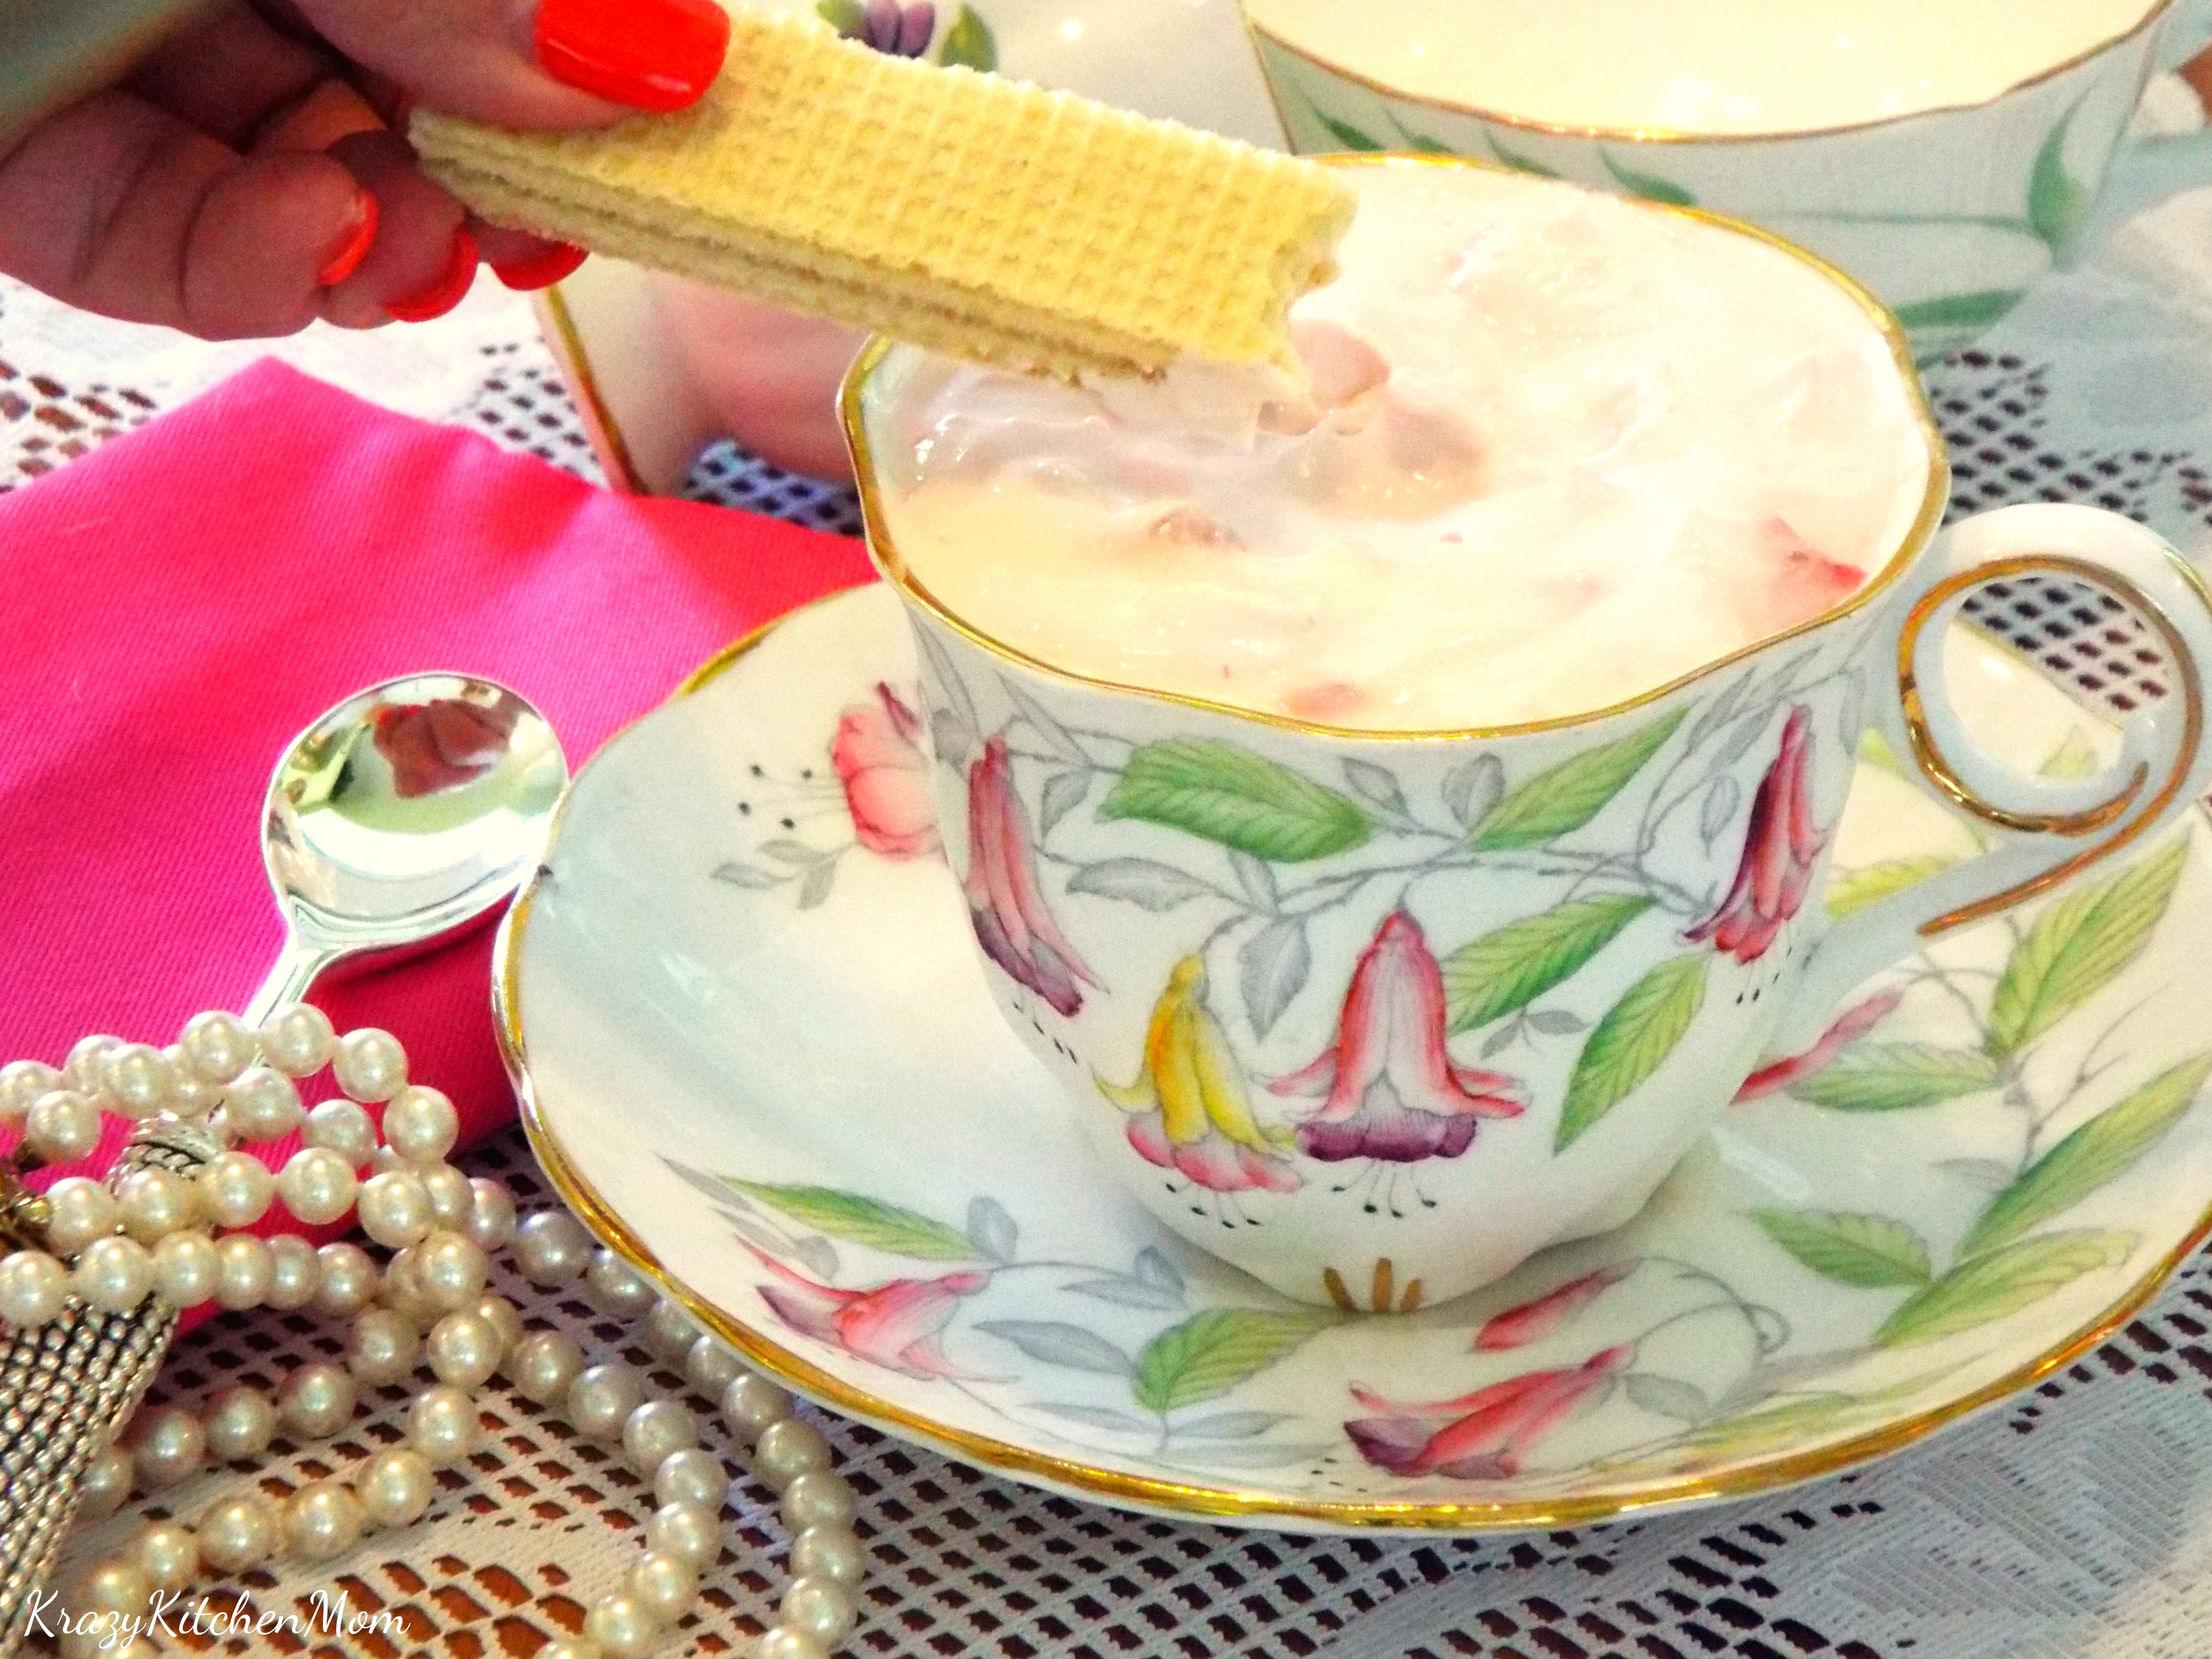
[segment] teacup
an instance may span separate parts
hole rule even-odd
[[[1948,475],[1902,335],[1869,295],[1808,256],[1778,244],[1838,284],[1884,332],[1926,446],[1925,485],[1916,515],[1863,588],[1826,613],[1615,706],[1516,726],[1445,732],[1355,732],[1088,678],[1024,655],[951,611],[907,568],[884,502],[901,462],[885,422],[930,360],[909,349],[873,344],[848,379],[842,403],[875,561],[904,599],[919,647],[938,816],[990,988],[1010,1024],[1060,1081],[1108,1171],[1174,1231],[1300,1300],[1401,1311],[1485,1284],[1547,1244],[1607,1231],[1629,1219],[1762,1063],[1810,1045],[1863,978],[1937,935],[2100,868],[2171,821],[2212,777],[2200,682],[2212,655],[2212,597],[2157,537],[2120,516],[2072,505],[2006,507],[1939,532]],[[2143,614],[2172,661],[2179,693],[2132,716],[2115,768],[2079,781],[2024,775],[1993,759],[1955,718],[1940,671],[1948,623],[1983,584],[2032,576],[2089,583]],[[1869,729],[1914,765],[1928,792],[1985,837],[1984,854],[1831,921],[1821,902],[1833,830]]]
[[[2081,239],[2154,63],[2170,0],[2090,0],[2023,7],[2000,0],[1838,8],[1736,0],[1679,8],[1608,0],[1590,7],[1534,9],[1502,0],[1416,0],[1374,11],[1325,0],[1244,0],[1247,19],[1293,151],[1415,150],[1480,159],[1664,204],[1715,209],[1776,230],[1852,273],[1895,311],[1922,362],[1967,343],[2014,307],[2032,283]],[[2159,156],[2165,189],[2212,176],[2212,160],[2197,143],[2182,168]]]

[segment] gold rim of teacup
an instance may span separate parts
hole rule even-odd
[[[1603,142],[1668,145],[1769,143],[1826,137],[1880,129],[1928,117],[1983,108],[2067,74],[2154,27],[2177,0],[2156,0],[2132,26],[1987,95],[1856,121],[1815,127],[1723,132],[1688,131],[1662,127],[1617,127],[1550,123],[1397,88],[1375,76],[1345,67],[1286,39],[1253,18],[1249,4],[1240,0],[1240,12],[1256,54],[1262,56],[1262,71],[1278,118],[1287,133],[1288,125],[1273,76],[1265,75],[1264,47],[1270,45],[1325,72],[1387,98],[1446,113],[1474,118],[1530,133]]]
[[[1639,202],[1638,210],[1690,218],[1749,237],[1792,257],[1843,289],[1876,327],[1887,346],[1925,447],[1928,468],[1920,505],[1910,526],[1881,568],[1849,598],[1812,618],[1753,642],[1627,699],[1583,712],[1534,720],[1467,727],[1397,729],[1338,726],[1085,674],[1051,664],[996,638],[960,616],[915,575],[897,550],[884,507],[864,407],[869,382],[898,343],[881,335],[871,339],[848,369],[839,396],[841,418],[853,459],[870,555],[884,579],[937,621],[991,655],[1048,678],[1093,690],[1114,692],[1336,741],[1386,743],[1486,739],[1565,730],[1595,724],[1659,702],[1784,641],[1826,628],[1868,607],[1885,594],[1909,569],[1936,530],[1948,501],[1949,471],[1944,444],[1923,389],[1905,333],[1893,314],[1862,284],[1832,264],[1778,234],[1737,218],[1702,209]],[[1513,169],[1474,158],[1392,153],[1311,157],[1324,166],[1461,166],[1525,179]]]
[[[611,488],[622,494],[639,495],[651,493],[635,464],[627,439],[605,402],[597,374],[562,284],[556,283],[534,297],[532,308],[579,410],[587,440],[592,443]]]

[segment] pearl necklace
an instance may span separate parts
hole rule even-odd
[[[0,1165],[0,1237],[19,1243],[0,1260],[0,1322],[26,1329],[58,1318],[70,1296],[100,1310],[125,1313],[152,1295],[177,1308],[304,1310],[351,1322],[343,1365],[303,1364],[270,1396],[244,1383],[219,1388],[197,1413],[169,1405],[139,1411],[123,1439],[93,1461],[81,1484],[81,1517],[112,1515],[132,1492],[173,1486],[204,1464],[261,1455],[280,1430],[301,1439],[335,1437],[351,1423],[360,1390],[432,1376],[409,1406],[405,1443],[371,1454],[344,1477],[310,1481],[280,1505],[257,1490],[215,1504],[193,1523],[151,1522],[117,1555],[82,1574],[63,1605],[112,1623],[63,1637],[61,1651],[144,1659],[156,1651],[143,1636],[118,1644],[112,1622],[143,1613],[156,1594],[184,1594],[204,1571],[235,1576],[282,1555],[326,1561],[355,1547],[368,1527],[410,1525],[428,1509],[438,1469],[459,1464],[479,1445],[476,1392],[500,1370],[526,1399],[562,1410],[584,1438],[618,1447],[633,1469],[651,1478],[657,1507],[624,1584],[592,1603],[580,1634],[541,1648],[538,1659],[635,1659],[666,1638],[696,1601],[699,1574],[720,1559],[727,1474],[679,1401],[651,1398],[645,1374],[615,1358],[589,1364],[574,1339],[555,1329],[526,1330],[513,1303],[487,1290],[490,1252],[508,1249],[521,1274],[541,1288],[578,1284],[609,1314],[642,1319],[646,1348],[711,1397],[750,1453],[749,1471],[779,1494],[793,1575],[758,1659],[827,1659],[854,1627],[862,1561],[851,1486],[832,1469],[827,1441],[792,1412],[792,1396],[740,1360],[560,1209],[518,1218],[514,1195],[497,1180],[471,1179],[446,1162],[459,1128],[449,1098],[407,1079],[404,1051],[390,1034],[368,1027],[337,1036],[319,1009],[301,1003],[280,1009],[257,1031],[224,1012],[198,1014],[167,1050],[97,1036],[80,1041],[60,1069],[30,1060],[0,1066],[0,1129],[22,1125],[18,1160],[72,1161],[97,1146],[103,1109],[139,1121],[163,1117],[208,1130],[226,1149],[191,1174],[141,1168],[116,1184],[70,1176],[33,1195]],[[319,1226],[355,1213],[370,1241],[392,1252],[381,1266],[357,1244],[210,1231],[252,1225],[278,1198],[295,1219]],[[305,1143],[276,1175],[238,1145],[272,1141],[297,1131]],[[305,1109],[295,1083],[327,1065],[343,1096]],[[384,1103],[381,1134],[362,1103]]]

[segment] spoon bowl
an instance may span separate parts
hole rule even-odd
[[[338,968],[361,971],[447,942],[486,918],[514,891],[538,857],[568,772],[550,724],[520,695],[489,680],[450,672],[412,675],[364,690],[329,709],[301,734],[275,769],[261,820],[264,857],[288,931],[284,950],[246,1012],[249,1020],[301,995],[309,982]]]

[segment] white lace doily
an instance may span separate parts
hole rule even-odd
[[[2033,1393],[1874,1467],[1782,1494],[1693,1514],[1508,1540],[1302,1539],[1142,1519],[1038,1493],[848,1424],[826,1423],[858,1489],[871,1568],[851,1654],[896,1659],[2207,1659],[2212,1635],[2212,1283],[2200,1257],[2124,1333]],[[2212,553],[2212,190],[2176,199],[2124,225],[2076,270],[2051,278],[1983,344],[1929,376],[1957,467],[1954,511],[2039,498],[2087,500],[2142,519],[2195,557]],[[337,1571],[247,1581],[260,1606],[294,1612],[342,1585],[356,1610],[400,1609],[408,1637],[319,1638],[315,1655],[530,1656],[623,1571],[648,1510],[641,1482],[516,1398],[491,1394],[501,1429],[419,1527],[364,1543]],[[271,348],[199,345],[165,332],[91,320],[0,283],[0,490],[21,483],[185,399]],[[501,444],[594,476],[583,434],[524,305],[485,283],[454,315],[433,325],[355,337],[319,327],[273,349],[295,365],[391,407],[471,427]],[[2084,701],[2122,707],[2160,690],[2133,631],[2073,595],[2033,586],[1990,600],[1982,615],[2051,665]],[[781,1594],[781,1541],[765,1493],[741,1494],[744,1553],[718,1567],[676,1653],[742,1653]],[[166,1382],[191,1398],[231,1375],[267,1382],[331,1340],[307,1320],[266,1312],[219,1320],[179,1346]],[[724,447],[704,457],[685,487],[695,496],[849,531],[850,495],[770,470]],[[397,1437],[395,1391],[380,1416],[362,1416],[341,1443],[274,1456],[261,1478],[292,1485]],[[507,1280],[526,1316],[567,1324],[589,1346],[620,1334],[583,1304]],[[466,1160],[550,1202],[515,1133]],[[225,1471],[167,1496],[166,1507],[189,1515],[242,1474]],[[303,1651],[283,1637],[182,1644],[232,1654]],[[76,1541],[80,1555],[111,1544],[129,1513]]]

